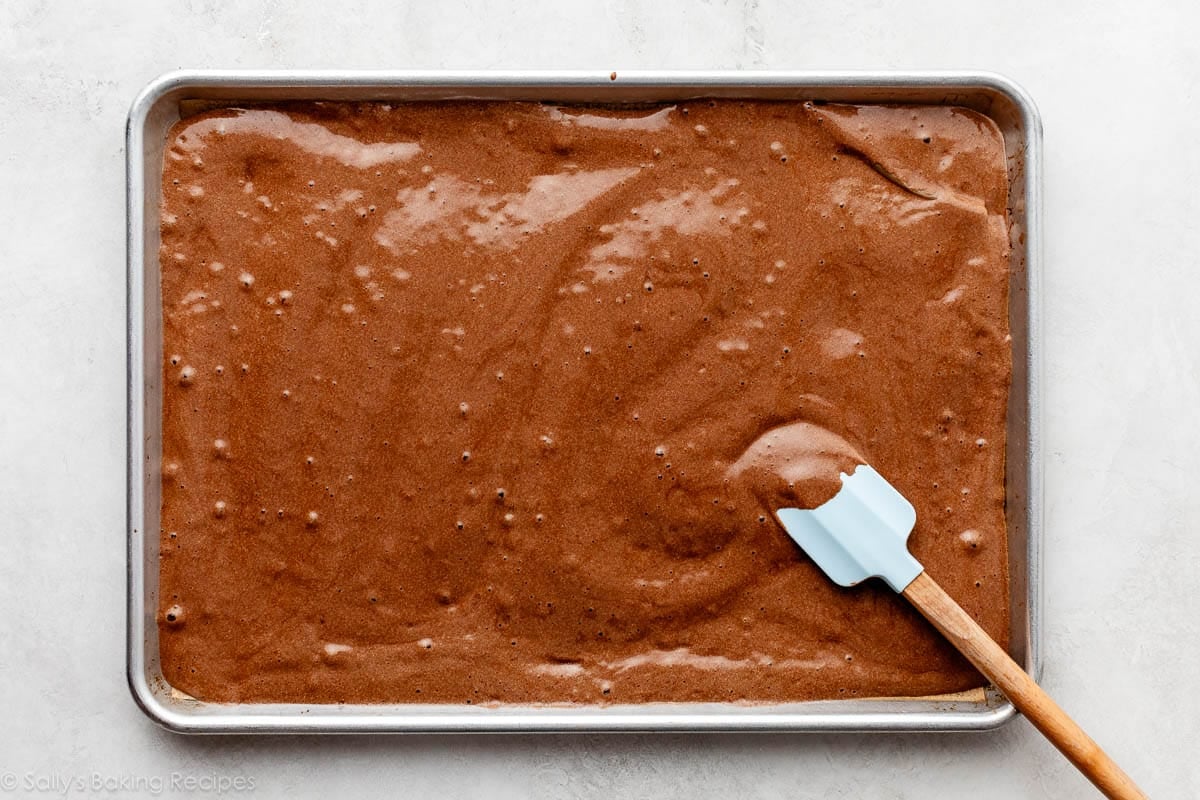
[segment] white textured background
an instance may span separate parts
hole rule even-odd
[[[500,2],[166,2],[122,0],[89,3],[10,0],[0,5],[0,577],[0,796],[12,781],[86,778],[169,778],[171,773],[252,778],[255,796],[963,798],[1092,797],[1087,786],[1022,719],[993,734],[968,735],[183,738],[155,729],[131,703],[123,673],[124,519],[124,291],[123,126],[130,100],[156,74],[179,67],[529,68],[973,68],[1000,71],[1022,83],[1040,104],[1046,132],[1046,687],[1157,798],[1200,798],[1200,695],[1193,684],[1200,655],[1200,169],[1200,7],[1188,0],[1124,2],[885,2],[881,0],[579,3],[538,0],[507,9]],[[120,787],[101,796],[135,796]]]

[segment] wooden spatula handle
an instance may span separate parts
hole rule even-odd
[[[902,593],[983,675],[987,677],[1042,734],[1052,743],[1107,797],[1116,800],[1145,800],[1146,796],[1120,768],[1045,692],[927,573],[922,572]]]

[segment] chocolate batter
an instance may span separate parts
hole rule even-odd
[[[838,589],[797,549],[772,516],[780,505],[818,505],[838,489],[838,470],[869,461],[916,505],[919,519],[910,547],[932,575],[1002,643],[1008,638],[1004,460],[1008,381],[1006,174],[1002,138],[992,121],[967,109],[698,101],[626,110],[513,103],[311,104],[213,111],[181,121],[171,132],[165,161],[161,248],[165,378],[160,632],[163,673],[177,689],[209,701],[537,703],[756,701],[942,693],[983,685],[982,679],[884,586]]]

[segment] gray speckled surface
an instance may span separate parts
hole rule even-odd
[[[1039,103],[1046,127],[1046,686],[1156,798],[1200,797],[1200,700],[1190,683],[1200,649],[1200,313],[1200,221],[1199,7],[1186,2],[1011,4],[911,3],[904,10],[871,0],[809,6],[782,2],[521,3],[520,11],[485,2],[395,3],[167,2],[100,0],[89,5],[16,0],[0,6],[0,281],[0,609],[0,794],[135,796],[326,796],[566,797],[1015,798],[1092,797],[1087,786],[1023,720],[984,735],[432,737],[384,738],[182,738],[159,731],[130,701],[123,677],[124,515],[124,365],[123,124],[129,101],[152,76],[177,67],[546,68],[973,68],[1001,71],[1024,85]]]

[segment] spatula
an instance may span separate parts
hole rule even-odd
[[[1120,768],[970,616],[924,570],[922,566],[907,550],[907,540],[916,522],[915,508],[871,466],[859,465],[852,474],[841,473],[842,487],[833,499],[813,510],[782,508],[775,513],[788,534],[834,582],[851,587],[871,577],[880,577],[909,601],[954,646],[1020,710],[1040,732],[1064,754],[1105,796],[1119,800],[1145,800],[1146,796]]]

